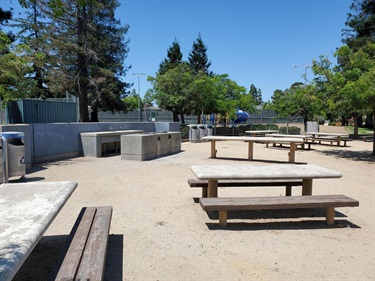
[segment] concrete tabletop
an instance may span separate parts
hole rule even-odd
[[[276,134],[265,134],[265,137],[275,137],[292,138],[308,138],[312,136],[307,134],[303,135],[294,135],[284,134],[280,134],[274,133]]]
[[[261,137],[241,136],[208,136],[201,138],[204,140],[218,140],[216,141],[225,140],[231,141],[229,140],[238,141],[249,141],[265,143],[274,143],[272,142],[279,143],[288,143],[292,142],[299,143],[304,143],[304,142],[303,138],[290,138],[278,137],[280,138],[274,137]]]
[[[341,173],[336,171],[327,169],[319,166],[308,164],[277,164],[273,165],[258,166],[250,165],[200,165],[192,166],[191,170],[196,177],[201,180],[215,179],[219,180],[250,179],[307,179],[330,178],[338,178],[343,177]]]
[[[106,136],[118,135],[129,134],[133,134],[142,133],[145,131],[141,130],[120,130],[116,131],[108,131],[92,132],[80,133],[81,136],[85,137],[89,137]]]
[[[0,185],[0,280],[5,281],[12,279],[54,219],[77,186],[76,182],[65,181],[63,182],[9,183]]]
[[[304,134],[308,134],[316,136],[335,136],[348,137],[349,135],[350,134],[338,133],[327,133],[311,132],[307,132]]]
[[[250,134],[259,134],[272,133],[276,133],[280,131],[276,130],[251,130],[249,131],[245,131],[245,133]]]

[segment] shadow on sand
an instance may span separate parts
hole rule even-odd
[[[259,211],[255,210],[249,211],[228,211],[228,222],[227,227],[223,227],[218,224],[218,212],[206,212],[210,220],[216,220],[216,223],[207,223],[208,228],[211,230],[216,230],[220,229],[225,230],[280,230],[303,229],[346,228],[344,227],[357,228],[361,227],[341,218],[347,217],[343,213],[336,211],[335,214],[335,218],[340,218],[339,220],[335,219],[334,225],[328,225],[325,220],[325,208],[315,208],[313,209],[303,209],[281,210],[263,210]],[[230,219],[243,219],[250,220],[250,222],[231,223]],[[260,219],[276,220],[277,221],[263,222],[259,222]],[[307,218],[307,220],[302,220],[294,221],[300,218]]]
[[[13,279],[13,281],[20,281],[49,280],[52,271],[59,256],[60,252],[64,246],[68,238],[68,235],[62,235],[60,236],[43,236],[41,239]],[[123,235],[112,235],[109,236],[106,265],[104,276],[104,280],[123,281],[123,272],[122,268],[123,262]]]
[[[375,163],[375,155],[371,153],[373,152],[368,150],[364,151],[360,151],[340,150],[328,150],[324,151],[319,151],[319,153],[329,156],[332,156],[337,158],[341,158],[350,159],[356,161],[360,161],[364,162]]]

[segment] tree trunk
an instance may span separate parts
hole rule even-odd
[[[358,139],[358,115],[356,115],[358,114],[354,115],[354,139]]]
[[[78,90],[79,98],[80,122],[89,122],[88,103],[88,74],[86,52],[87,31],[86,20],[87,17],[86,12],[86,6],[77,5],[78,12],[77,15],[77,21],[78,25],[77,29],[78,41],[78,45],[79,49],[77,55],[77,67],[76,82]]]
[[[98,110],[97,106],[93,106],[92,108],[91,115],[91,122],[99,122],[98,117]]]
[[[373,137],[373,153],[372,153],[375,157],[375,109],[374,112],[372,114],[373,132],[374,132]]]
[[[180,113],[180,120],[181,124],[185,124],[184,115],[183,113]]]
[[[372,113],[368,114],[367,114],[365,122],[365,125],[363,125],[367,128],[373,128],[374,126],[374,122],[373,120],[374,114]]]
[[[173,112],[173,121],[175,122],[179,122],[178,115],[178,113],[174,111]]]

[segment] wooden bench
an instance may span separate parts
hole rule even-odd
[[[361,140],[365,142],[373,142],[374,140],[374,136],[361,136]]]
[[[218,183],[218,187],[252,187],[285,186],[286,188],[286,196],[291,196],[292,191],[291,190],[291,186],[302,186],[302,180],[219,180]],[[208,181],[206,180],[188,179],[188,183],[191,188],[202,188],[202,197],[207,197]]]
[[[99,207],[86,207],[82,209],[75,223],[65,246],[62,250],[59,258],[52,273],[50,280],[91,280],[89,281],[103,280],[105,266],[110,225],[112,214],[112,206],[103,206]]]
[[[200,198],[200,204],[204,211],[219,211],[219,223],[222,227],[227,225],[227,211],[252,210],[262,210],[285,209],[316,208],[326,208],[326,220],[327,224],[331,225],[334,223],[335,207],[352,207],[359,206],[359,202],[356,200],[343,195],[316,195],[312,196],[300,196],[278,197],[252,197],[230,198]]]
[[[331,147],[332,145],[333,147],[333,143],[337,143],[338,142],[337,138],[320,137],[317,137],[310,139],[305,142],[306,145],[307,143],[310,150],[310,144],[317,144],[315,143],[321,144],[321,142],[329,142]],[[339,141],[344,143],[344,145],[342,146],[346,147],[348,142],[352,141],[352,139],[342,139]]]

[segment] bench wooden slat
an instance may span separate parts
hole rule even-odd
[[[292,180],[222,180],[218,181],[218,187],[245,187],[254,186],[258,187],[267,186],[302,186],[302,180],[296,180],[290,179]],[[190,187],[195,188],[193,187],[198,187],[207,188],[208,186],[208,180],[188,179],[188,183]]]
[[[359,202],[344,195],[316,195],[312,196],[295,196],[283,197],[279,196],[269,197],[238,197],[222,198],[200,198],[200,203],[203,209],[207,211],[232,210],[252,210],[275,209],[311,208],[324,207],[332,207],[330,206],[339,207],[358,206]]]
[[[96,212],[96,207],[89,207],[84,210],[84,212],[76,231],[74,229],[71,231],[75,231],[75,233],[68,250],[62,263],[58,273],[55,280],[74,280],[77,270],[79,264],[81,260],[82,254],[86,244],[88,234],[91,228],[92,222]]]
[[[112,212],[112,206],[101,206],[103,207],[98,207],[95,216],[94,223],[93,223],[79,267],[76,277],[77,280],[89,280],[91,281],[102,280],[104,276],[104,271],[106,258],[110,224],[111,220]]]
[[[204,211],[219,211],[219,221],[220,225],[225,226],[227,223],[227,211],[248,210],[263,210],[286,209],[311,208],[326,208],[326,220],[328,224],[333,224],[334,220],[334,207],[354,207],[359,206],[359,202],[356,200],[343,195],[313,195],[315,196],[271,197],[251,197],[213,198],[200,198],[200,204]]]

